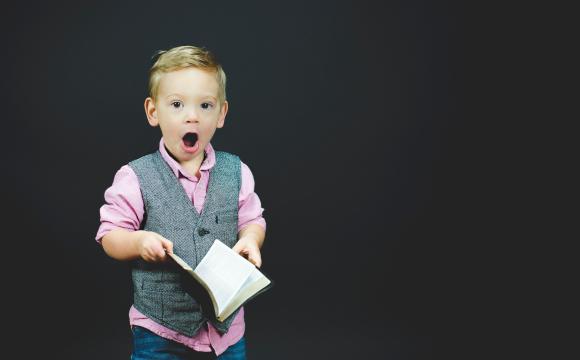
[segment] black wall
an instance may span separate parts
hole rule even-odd
[[[129,266],[108,258],[94,240],[105,189],[112,183],[114,172],[125,163],[156,148],[161,134],[147,124],[143,109],[150,58],[155,51],[189,43],[209,48],[221,61],[228,76],[229,113],[224,128],[215,133],[214,147],[238,154],[252,169],[269,228],[263,251],[263,269],[277,282],[273,289],[246,306],[248,350],[251,359],[379,358],[398,359],[431,359],[435,342],[446,327],[445,311],[457,301],[444,279],[450,239],[469,238],[470,207],[474,189],[467,185],[470,146],[476,133],[465,112],[465,21],[462,8],[442,2],[417,1],[233,2],[213,6],[205,2],[88,2],[21,3],[2,10],[2,36],[3,164],[2,187],[4,208],[3,227],[7,325],[14,336],[12,344],[26,359],[41,354],[54,354],[57,359],[127,359],[131,346],[127,314],[131,302]]]

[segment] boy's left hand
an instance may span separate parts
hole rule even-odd
[[[248,260],[252,263],[259,268],[261,265],[261,256],[260,249],[255,238],[251,236],[242,236],[237,242],[232,249]]]

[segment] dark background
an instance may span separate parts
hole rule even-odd
[[[484,151],[473,151],[481,136],[474,109],[468,110],[468,95],[475,87],[469,46],[481,33],[470,32],[468,11],[455,3],[422,1],[232,2],[216,5],[194,2],[88,2],[21,3],[2,10],[2,31],[3,187],[5,254],[5,317],[12,332],[11,343],[26,359],[42,354],[62,359],[125,359],[132,348],[127,314],[131,301],[129,266],[108,258],[94,240],[104,193],[117,169],[131,160],[155,149],[161,134],[148,126],[143,109],[150,59],[155,51],[185,44],[204,46],[215,53],[227,72],[229,109],[225,127],[217,132],[212,143],[218,149],[236,153],[252,169],[268,225],[267,238],[263,250],[263,268],[277,284],[246,307],[249,359],[335,358],[432,359],[438,343],[450,332],[463,333],[452,314],[466,298],[461,280],[462,268],[452,266],[455,253],[467,264],[485,230],[472,225],[479,213],[490,208],[494,194],[483,172],[472,182],[477,163]],[[489,75],[484,67],[476,76],[481,79]],[[450,273],[460,280],[450,284]]]

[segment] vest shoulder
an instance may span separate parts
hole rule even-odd
[[[236,168],[239,168],[241,165],[241,161],[239,157],[237,155],[222,151],[215,151],[216,162],[220,167],[224,166],[228,166]]]
[[[234,161],[240,161],[240,160],[239,156],[236,155],[228,152],[222,151],[215,151],[215,153],[216,159]]]
[[[157,152],[153,152],[155,153],[148,154],[129,162],[128,165],[134,169],[145,165],[151,164],[156,156],[157,156]]]

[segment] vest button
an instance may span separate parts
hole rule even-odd
[[[200,236],[204,236],[210,233],[211,232],[204,228],[199,228],[198,231],[198,235]]]

